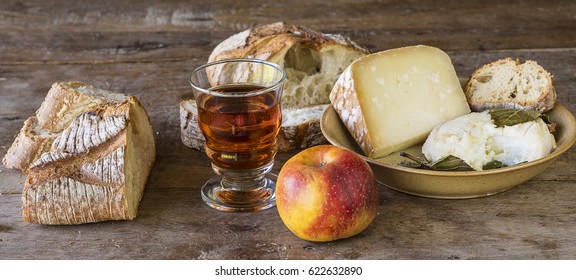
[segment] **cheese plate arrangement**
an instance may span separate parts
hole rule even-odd
[[[376,159],[366,157],[333,108],[329,106],[325,111],[321,119],[321,128],[324,135],[331,144],[349,149],[363,156],[372,168],[377,180],[385,186],[398,191],[414,195],[433,198],[456,199],[483,197],[499,193],[505,191],[531,179],[553,164],[555,160],[576,142],[576,120],[570,111],[561,104],[557,104],[547,114],[551,120],[556,123],[556,130],[554,134],[557,146],[550,154],[540,159],[507,167],[478,171],[438,171],[421,169],[405,166],[408,159],[401,155],[402,151],[422,158],[422,143],[414,145],[410,147]]]
[[[321,130],[331,144],[352,150],[363,156],[371,166],[379,182],[395,190],[424,197],[457,199],[489,196],[509,189],[533,178],[553,163],[555,159],[573,145],[576,140],[576,122],[571,112],[558,103],[552,75],[535,61],[505,58],[480,66],[467,78],[458,77],[449,55],[438,48],[422,45],[416,45],[378,52],[363,57],[350,64],[339,78],[330,94],[331,106],[325,110],[321,122]]]

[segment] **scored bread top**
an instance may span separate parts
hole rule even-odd
[[[553,108],[556,101],[556,92],[552,80],[552,75],[534,61],[528,60],[522,63],[517,59],[505,58],[485,65],[474,71],[469,80],[465,86],[465,93],[469,104],[473,111],[482,111],[491,108],[503,107],[528,110],[547,111]]]
[[[231,58],[257,58],[266,60],[277,55],[279,51],[286,47],[292,46],[296,43],[306,44],[307,48],[312,48],[318,51],[328,44],[338,44],[364,53],[368,53],[368,51],[354,42],[348,37],[338,34],[328,34],[317,31],[301,25],[295,25],[282,22],[277,22],[271,24],[254,27],[233,35],[228,38],[215,47],[209,57],[208,61],[214,61]]]
[[[3,159],[3,164],[8,168],[16,168],[21,170],[27,172],[31,164],[44,153],[50,150],[52,143],[61,132],[67,127],[81,114],[94,108],[101,107],[107,104],[119,104],[129,99],[129,97],[125,95],[95,88],[82,82],[56,82],[52,86],[43,102],[35,115],[26,120],[19,134]]]
[[[93,87],[82,82],[66,82],[54,83],[48,93],[44,101],[36,113],[38,124],[40,128],[52,132],[57,132],[61,131],[73,121],[78,115],[87,110],[87,108],[106,103],[116,103],[126,100],[128,96],[118,93],[116,93]]]

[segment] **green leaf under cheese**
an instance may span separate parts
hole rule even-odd
[[[438,171],[473,171],[474,169],[463,160],[461,158],[451,155],[440,159],[434,162],[430,162],[426,160],[422,160],[402,151],[399,155],[410,159],[419,165],[414,168],[422,169]]]
[[[494,161],[489,162],[484,165],[483,166],[483,170],[488,170],[500,168],[505,167],[507,167],[507,165],[497,160],[492,160]]]
[[[533,121],[542,116],[542,115],[539,111],[531,110],[525,110],[505,108],[497,108],[493,109],[490,109],[489,112],[494,123],[497,127],[510,126],[522,123]]]

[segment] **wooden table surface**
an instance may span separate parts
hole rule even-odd
[[[233,34],[254,26],[280,21],[304,25],[323,32],[345,34],[372,52],[409,45],[426,44],[441,48],[450,54],[459,76],[466,77],[480,65],[505,57],[536,60],[554,75],[559,102],[576,113],[576,1],[501,1],[497,0],[379,1],[259,1],[218,0],[210,1],[86,1],[47,0],[43,1],[1,1],[0,6],[0,158],[4,155],[27,117],[33,115],[53,82],[77,80],[107,89],[137,96],[149,112],[157,145],[157,161],[151,173],[136,220],[69,226],[44,226],[25,223],[21,217],[21,192],[26,175],[0,166],[0,259],[576,259],[576,148],[571,148],[543,173],[531,180],[501,194],[483,198],[460,200],[432,199],[403,194],[379,185],[380,203],[377,217],[365,231],[353,238],[327,243],[310,243],[297,238],[283,225],[275,208],[255,213],[223,213],[209,208],[201,201],[199,188],[212,174],[206,155],[181,144],[177,102],[193,95],[186,79],[191,70],[204,62],[216,44]],[[296,151],[277,155],[275,173],[293,155]]]

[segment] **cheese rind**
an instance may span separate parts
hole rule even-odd
[[[435,126],[462,115],[470,113],[470,109],[450,58],[444,51],[434,47],[419,45],[379,52],[358,59],[351,64],[339,78],[329,96],[333,107],[366,155],[371,158],[381,157],[424,141]]]

